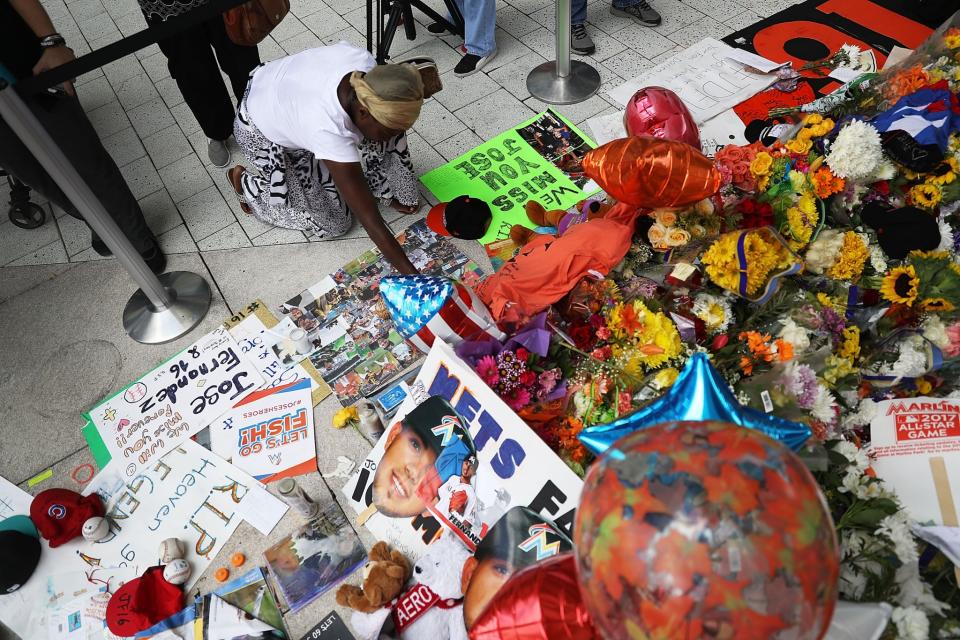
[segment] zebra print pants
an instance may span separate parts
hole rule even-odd
[[[352,214],[340,195],[325,163],[306,150],[286,148],[271,142],[263,135],[248,116],[245,95],[234,122],[234,136],[250,165],[241,180],[244,199],[258,219],[274,226],[310,232],[319,238],[332,238],[345,234],[352,225]],[[389,200],[395,198],[403,205],[417,205],[419,197],[417,181],[410,158],[405,133],[385,142],[362,140],[359,150],[364,175],[374,197]]]

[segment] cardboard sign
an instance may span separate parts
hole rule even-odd
[[[871,440],[869,451],[874,458],[872,465],[878,476],[895,491],[915,521],[940,525],[957,526],[956,515],[960,508],[960,402],[953,399],[919,397],[879,402],[877,416],[871,423]]]
[[[462,538],[482,538],[493,524],[513,506],[525,506],[551,519],[568,534],[572,534],[574,512],[583,483],[516,414],[443,342],[437,340],[425,361],[407,399],[384,434],[343,490],[348,503],[357,513],[366,515],[371,507],[376,511],[364,522],[377,539],[388,540],[412,560],[418,559],[445,526]],[[470,435],[477,460],[473,495],[464,489],[467,507],[473,512],[469,523],[439,516],[446,496],[439,496],[436,504],[415,503],[413,491],[404,485],[405,472],[394,473],[405,464],[412,464],[410,455],[422,462],[425,470],[437,464],[440,455],[431,454],[415,428],[403,426],[402,420],[427,399],[436,396],[448,402]],[[438,432],[453,423],[437,424]]]
[[[422,176],[421,181],[441,203],[465,194],[480,199],[490,204],[493,218],[486,234],[479,241],[485,245],[508,237],[510,227],[516,224],[534,228],[524,212],[524,206],[530,200],[536,200],[548,210],[569,208],[581,200],[600,191],[598,187],[582,173],[581,162],[584,155],[595,146],[589,138],[561,115],[548,110]]]
[[[210,425],[211,450],[229,461],[261,482],[271,482],[287,477],[316,471],[316,448],[314,436],[313,411],[309,378],[261,390],[250,395]]]
[[[91,430],[84,430],[92,449],[104,449],[108,459],[115,460],[125,478],[130,479],[209,424],[264,383],[263,375],[243,355],[238,343],[225,328],[219,327],[124,389],[95,406],[85,417],[94,427],[103,444],[97,443]]]
[[[302,640],[356,640],[336,611],[331,611],[322,621],[317,624],[300,639]]]

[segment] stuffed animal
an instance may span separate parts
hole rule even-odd
[[[532,200],[528,201],[525,208],[528,219],[538,227],[555,227],[557,231],[556,235],[560,236],[570,227],[576,224],[603,217],[610,209],[612,205],[597,199],[588,199],[577,203],[576,208],[577,212],[571,213],[565,210],[553,210],[547,211],[539,202]],[[540,234],[535,230],[530,229],[522,225],[513,225],[510,231],[510,239],[519,246],[525,245]]]
[[[373,546],[368,554],[369,560],[363,570],[363,586],[341,585],[336,594],[336,600],[339,605],[355,610],[350,620],[355,632],[361,636],[361,640],[370,640],[377,638],[383,625],[391,611],[390,603],[402,592],[411,572],[409,561],[399,551],[391,549],[387,543],[380,541]]]
[[[403,640],[468,640],[463,614],[463,567],[472,554],[456,537],[448,532],[430,545],[424,555],[415,564],[410,586],[395,607],[393,617]],[[429,603],[425,610],[418,604],[425,599]]]

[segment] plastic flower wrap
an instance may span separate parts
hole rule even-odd
[[[750,300],[760,302],[766,301],[777,290],[781,277],[799,272],[803,266],[783,240],[772,228],[763,228],[726,233],[713,242],[701,258],[707,275],[716,285]]]

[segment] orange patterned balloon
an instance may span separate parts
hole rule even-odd
[[[683,206],[697,202],[714,194],[719,189],[721,177],[711,160],[685,143],[646,136],[636,136],[612,141],[587,153],[582,163],[585,173],[592,178],[614,199],[636,206],[649,208]]]

